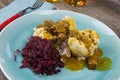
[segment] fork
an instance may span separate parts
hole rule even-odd
[[[1,24],[0,25],[0,31],[6,26],[13,21],[18,18],[26,14],[27,10],[30,10],[28,9],[33,10],[37,9],[43,5],[44,1],[42,0],[38,0],[30,7],[28,7],[20,11],[5,21]]]

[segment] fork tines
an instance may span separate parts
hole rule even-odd
[[[32,8],[36,9],[37,8],[41,7],[43,5],[44,1],[42,0],[38,0],[33,4]]]

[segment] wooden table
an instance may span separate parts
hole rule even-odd
[[[67,5],[62,1],[60,1],[56,3],[53,4],[60,9],[65,10],[69,10],[85,14],[95,18],[101,21],[111,28],[119,37],[120,39],[120,0],[87,0],[87,2],[85,6],[83,7],[74,7]],[[0,0],[0,8],[2,8],[9,4],[9,3],[13,1],[14,0]],[[0,80],[8,80],[3,74],[1,70],[0,73]]]

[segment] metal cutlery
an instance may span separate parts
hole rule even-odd
[[[44,1],[42,0],[38,0],[30,7],[28,7],[20,11],[8,19],[2,23],[0,25],[0,31],[6,26],[13,21],[18,18],[26,14],[27,10],[30,10],[28,9],[33,10],[38,9],[40,7],[44,4]]]

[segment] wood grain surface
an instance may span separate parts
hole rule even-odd
[[[74,7],[67,5],[62,1],[56,2],[58,3],[52,3],[58,8],[64,10],[70,10],[76,12],[85,14],[95,18],[101,21],[111,28],[119,37],[120,39],[120,0],[87,0],[87,2],[85,6],[81,7]],[[14,0],[0,0],[0,9],[6,6],[11,2]],[[1,70],[0,72],[0,80],[8,80],[4,75]]]

